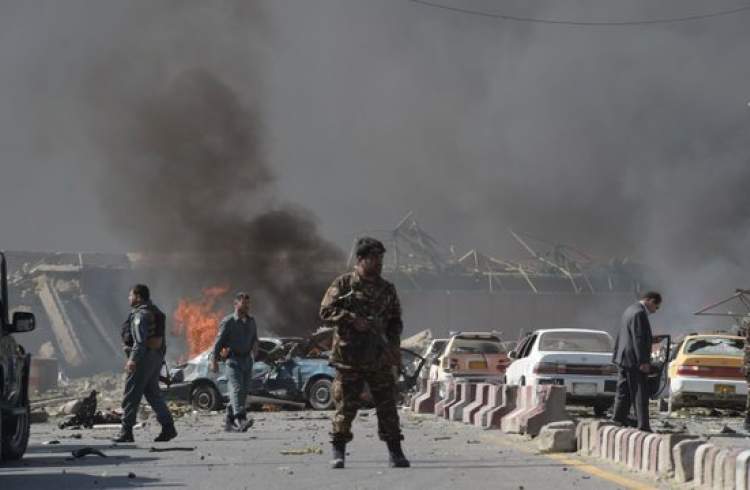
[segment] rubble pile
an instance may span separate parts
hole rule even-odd
[[[37,422],[46,421],[48,416],[65,418],[57,423],[60,428],[90,428],[96,425],[107,424],[119,424],[121,419],[121,405],[124,388],[125,376],[121,374],[111,373],[101,373],[93,376],[68,380],[61,380],[57,389],[47,391],[42,394],[37,394],[31,400],[32,412]],[[189,404],[178,401],[171,401],[167,404],[174,418],[179,418],[193,411]],[[153,415],[144,400],[140,413],[140,419],[146,419]]]

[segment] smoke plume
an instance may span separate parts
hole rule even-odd
[[[232,261],[244,285],[249,281],[281,299],[297,289],[289,286],[310,276],[313,259],[340,256],[315,233],[320,216],[320,234],[343,246],[362,228],[388,228],[410,209],[435,236],[461,250],[476,246],[491,255],[510,258],[524,254],[507,239],[507,227],[551,240],[569,243],[601,257],[628,256],[652,266],[666,300],[654,323],[676,331],[695,327],[691,311],[746,284],[750,238],[750,179],[748,13],[684,23],[622,27],[587,27],[508,22],[436,9],[401,0],[380,2],[345,0],[262,2],[19,2],[0,14],[4,63],[0,141],[5,162],[20,162],[0,180],[2,223],[15,230],[8,247],[136,250],[241,251]],[[737,6],[732,1],[547,1],[441,0],[444,4],[511,15],[589,20],[676,17]],[[31,188],[37,195],[21,218],[14,209]],[[278,278],[270,272],[278,262],[290,265]],[[104,211],[95,214],[91,195],[100,196]],[[288,196],[309,212],[284,203]]]

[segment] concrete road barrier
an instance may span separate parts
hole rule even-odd
[[[462,387],[461,400],[449,407],[449,415],[448,419],[454,421],[463,421],[463,415],[464,409],[474,401],[477,387],[476,383],[463,382],[458,385]]]
[[[696,440],[698,436],[683,434],[656,434],[635,429],[619,427],[603,420],[588,420],[579,423],[577,430],[577,445],[579,454],[602,458],[622,465],[639,472],[656,476],[669,477],[673,476],[683,483],[691,480],[698,471],[693,469],[693,455],[702,443]],[[706,474],[705,481],[726,481],[728,474],[737,470],[728,459],[737,459],[738,454],[730,453],[721,462],[721,475],[709,476],[703,468],[714,455],[704,455],[700,472]]]
[[[428,391],[429,381],[426,379],[418,379],[418,388],[411,398],[409,402],[409,407],[412,411],[416,413],[416,401],[419,397],[424,395]]]
[[[496,406],[492,407],[492,398],[488,405],[490,409],[482,415],[482,427],[486,429],[501,429],[502,419],[507,415],[515,410],[517,405],[518,386],[512,385],[499,385],[495,397]]]
[[[487,383],[479,383],[476,384],[474,400],[464,408],[462,416],[463,422],[469,424],[474,424],[474,419],[479,411],[488,401],[490,388],[494,385]]]
[[[426,392],[414,398],[413,409],[414,413],[433,413],[435,409],[435,405],[437,400],[438,394],[439,383],[435,381],[428,381],[427,383]]]
[[[517,408],[502,419],[501,427],[504,432],[525,434],[537,436],[543,425],[552,422],[569,420],[565,407],[565,399],[566,391],[564,386],[550,385],[540,385],[538,386],[527,386],[519,387],[519,393],[517,397]]]
[[[443,418],[447,418],[446,407],[455,402],[456,392],[455,387],[455,383],[452,381],[445,381],[441,382],[445,389],[445,396],[438,401],[435,405],[435,415]]]
[[[692,476],[695,488],[723,490],[727,489],[750,490],[750,451],[745,447],[721,447],[705,441],[692,441],[678,444],[675,448],[675,458],[682,463],[677,468],[675,475],[677,481],[681,483],[689,482]],[[692,475],[689,466],[692,461]]]

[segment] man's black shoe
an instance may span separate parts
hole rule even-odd
[[[402,449],[400,441],[388,441],[389,461],[390,467],[399,468],[406,468],[410,467],[410,463],[405,456]]]
[[[333,442],[332,445],[332,452],[333,456],[331,462],[331,469],[341,469],[345,467],[345,458],[346,444],[342,442]]]
[[[154,439],[154,442],[165,442],[169,441],[173,439],[177,436],[177,432],[173,424],[163,425],[161,431],[159,435]]]
[[[250,418],[246,420],[243,418],[238,421],[239,423],[239,431],[242,432],[246,432],[252,427],[254,423],[254,419]]]
[[[118,435],[111,440],[116,443],[121,443],[134,442],[134,438],[133,436],[132,429],[121,428],[120,433],[119,431]]]

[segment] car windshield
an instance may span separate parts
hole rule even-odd
[[[455,338],[451,350],[452,353],[471,353],[494,354],[501,354],[506,352],[498,339],[481,339],[459,338]]]
[[[744,339],[739,339],[719,337],[710,337],[706,338],[698,338],[690,340],[686,343],[684,351],[686,354],[699,355],[715,355],[738,356],[743,356],[744,343]]]
[[[539,345],[539,351],[558,351],[581,352],[612,352],[612,346],[611,338],[607,335],[602,333],[588,332],[575,332],[568,331],[564,332],[547,332],[542,334]]]

